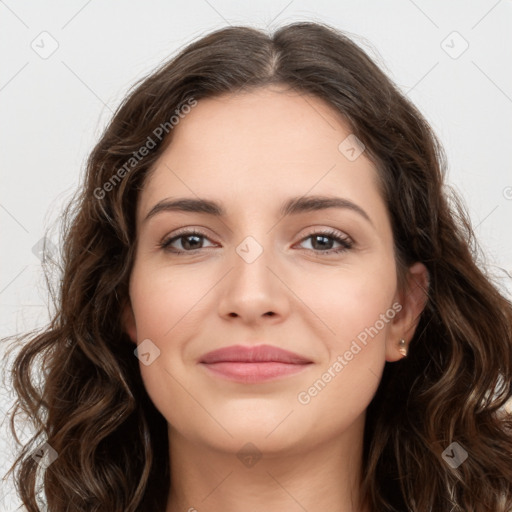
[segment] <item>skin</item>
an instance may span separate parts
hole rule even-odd
[[[135,345],[149,338],[161,352],[149,365],[139,364],[144,384],[152,401],[168,422],[172,482],[166,512],[189,511],[231,512],[264,510],[357,512],[366,408],[376,392],[385,363],[400,360],[399,339],[411,340],[426,299],[427,270],[420,262],[409,268],[407,290],[398,290],[390,218],[378,188],[376,169],[364,153],[352,162],[337,147],[351,133],[347,124],[323,100],[274,86],[252,92],[201,100],[173,129],[173,141],[159,160],[138,199],[136,257],[130,280],[130,302],[124,311],[125,329]],[[233,382],[213,375],[197,362],[205,352],[235,344],[256,345],[265,342],[306,356],[313,362],[301,372],[268,382],[251,384]],[[373,325],[396,303],[402,307],[348,362],[306,405],[298,401],[298,394],[309,389],[365,329]],[[334,208],[282,217],[277,212],[287,198],[314,194],[343,197],[362,207],[372,223],[353,210]],[[156,203],[170,197],[208,198],[221,202],[228,213],[221,219],[204,213],[167,211],[142,221]],[[160,248],[158,244],[183,227],[200,229],[205,238],[183,237],[171,245],[180,251],[198,247],[194,254],[175,255]],[[354,241],[352,248],[337,254],[322,254],[341,247],[331,237],[323,247],[309,235],[328,229]],[[247,236],[254,237],[263,252],[249,264],[236,250]],[[261,458],[253,465],[243,464],[237,454],[248,442]]]

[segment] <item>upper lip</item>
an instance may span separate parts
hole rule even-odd
[[[270,345],[264,345],[251,346],[235,345],[215,350],[207,353],[202,356],[199,362],[207,364],[221,362],[278,362],[296,364],[302,364],[311,363],[312,361],[298,354]]]

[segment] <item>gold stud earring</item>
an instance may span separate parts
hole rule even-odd
[[[404,339],[400,339],[399,344],[399,350],[400,354],[404,357],[408,354],[407,353],[406,343]]]

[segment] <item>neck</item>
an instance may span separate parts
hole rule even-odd
[[[266,451],[260,442],[261,451],[257,448],[245,445],[248,456],[244,457],[240,452],[243,442],[234,450],[221,449],[188,439],[169,427],[169,446],[171,466],[171,487],[166,512],[237,512],[241,510],[258,510],[264,503],[266,512],[275,512],[283,510],[317,512],[328,510],[339,512],[369,512],[359,506],[364,423],[364,414],[347,429],[336,437],[308,447],[291,447],[279,452]]]

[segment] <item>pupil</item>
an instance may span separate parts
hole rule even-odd
[[[325,241],[330,239],[328,238],[331,238],[323,235],[317,235],[313,237],[314,243],[313,241],[313,246],[314,248],[325,249],[329,249],[333,247],[326,247]],[[320,239],[324,241],[322,246],[322,242],[320,245],[320,247],[315,247],[315,242]],[[331,243],[327,242],[327,245],[332,245],[332,241],[331,239]]]
[[[194,249],[197,247],[193,247],[194,242],[193,244],[192,242],[192,247],[190,247],[189,239],[194,238],[196,241],[200,240],[201,237],[197,235],[188,235],[184,237],[185,242],[183,245],[185,249]]]

